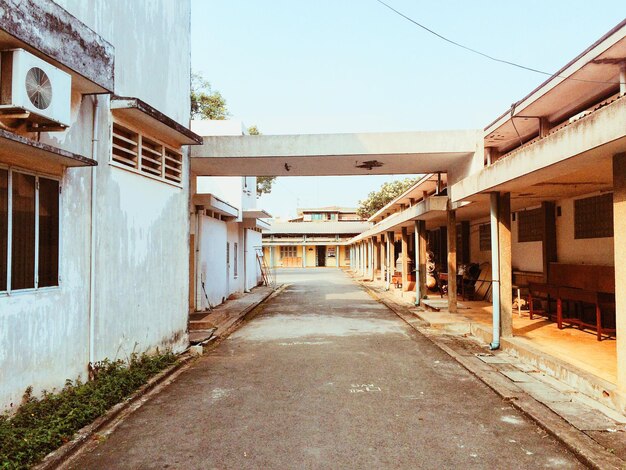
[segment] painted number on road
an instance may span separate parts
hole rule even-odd
[[[351,393],[355,393],[376,392],[381,392],[381,388],[372,384],[351,384],[350,394]]]

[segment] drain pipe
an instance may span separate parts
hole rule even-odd
[[[90,203],[91,207],[90,250],[90,288],[89,321],[89,374],[91,378],[95,361],[95,350],[96,310],[95,306],[96,268],[96,251],[97,221],[96,216],[97,212],[96,208],[97,186],[97,166],[91,167],[91,198]],[[92,126],[92,141],[91,158],[98,162],[98,140],[99,124],[100,96],[96,95],[94,100]]]
[[[492,192],[490,195],[490,221],[491,239],[492,261],[492,293],[493,309],[492,317],[493,339],[489,346],[490,350],[495,350],[500,348],[500,312],[501,308],[500,301],[500,274],[499,269],[500,265],[499,256],[499,232],[498,228],[499,222],[499,192]]]

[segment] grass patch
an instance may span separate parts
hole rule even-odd
[[[85,383],[68,381],[63,389],[57,393],[44,392],[43,397],[39,399],[32,396],[32,388],[27,389],[22,403],[13,416],[7,414],[0,416],[0,469],[19,469],[28,468],[36,464],[46,455],[72,439],[77,431],[103,414],[114,405],[124,400],[152,377],[176,361],[176,357],[172,352],[153,356],[133,354],[129,362],[121,361],[112,362],[107,360],[97,363],[94,368],[94,380]]]

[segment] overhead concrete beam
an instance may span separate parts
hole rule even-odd
[[[626,98],[621,98],[554,132],[532,144],[520,148],[504,156],[491,165],[451,185],[448,189],[451,200],[457,202],[487,191],[514,192],[560,176],[564,173],[584,170],[598,163],[602,159],[609,160],[613,154],[624,151],[626,147]]]
[[[445,172],[472,159],[477,150],[477,142],[482,141],[482,132],[474,130],[452,131],[373,133],[280,135],[246,136],[204,136],[204,144],[191,149],[192,171],[200,176],[312,176],[427,173]]]
[[[403,226],[411,226],[410,222],[414,220],[427,220],[445,213],[448,206],[448,196],[431,196],[416,204],[380,222],[368,230],[354,237],[350,242],[357,242],[366,238],[387,232],[387,231],[397,229]]]

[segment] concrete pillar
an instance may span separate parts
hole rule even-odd
[[[380,258],[379,260],[379,248],[378,237],[373,237],[372,243],[373,243],[372,259],[373,263],[372,270],[372,281],[376,281],[376,273],[378,270]]]
[[[380,281],[385,283],[386,279],[386,243],[385,236],[381,233],[380,252]]]
[[[392,278],[395,273],[395,248],[394,244],[395,240],[395,233],[392,231],[388,231],[387,234],[387,289],[389,289],[392,282]]]
[[[340,247],[338,244],[336,247],[336,262],[337,268],[340,268]]]
[[[448,207],[447,214],[447,245],[448,283],[448,311],[451,313],[457,313],[457,264],[456,241],[456,211]],[[448,201],[448,206],[450,206],[450,201]]]
[[[365,256],[364,243],[363,241],[359,243],[360,247],[360,267],[359,271],[360,275],[363,275],[365,271],[365,261],[366,263]]]
[[[373,261],[372,256],[374,253],[373,240],[370,238],[367,242],[367,278],[371,281],[373,276],[372,274],[374,271],[374,259]]]
[[[415,259],[414,261],[416,269],[416,282],[415,286],[416,292],[416,305],[420,305],[422,300],[426,294],[426,232],[425,221],[419,220],[414,222],[415,234]]]
[[[306,244],[303,244],[302,247],[302,267],[305,268],[306,268],[306,260],[307,248]]]
[[[402,227],[402,259],[402,291],[404,292],[408,291],[409,277],[409,268],[408,245],[408,235],[406,227]]]
[[[274,246],[270,246],[269,248],[270,254],[270,267],[274,268],[275,266],[275,255],[274,251],[275,247]]]
[[[542,222],[543,227],[542,234],[542,253],[544,282],[548,283],[549,275],[549,267],[551,262],[557,262],[557,247],[555,215],[555,206],[554,202],[542,202],[541,210],[542,210]]]
[[[499,243],[500,251],[499,255],[500,271],[501,333],[502,337],[509,337],[513,335],[512,318],[512,269],[511,246],[511,221],[510,198],[510,193],[500,193],[498,226],[499,234]]]
[[[613,156],[613,190],[614,245],[615,284],[616,314],[617,381],[618,389],[626,395],[626,252],[623,248],[626,244],[626,153],[620,153]]]

